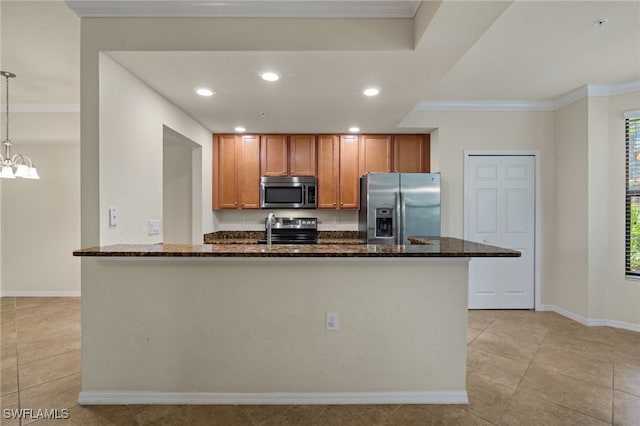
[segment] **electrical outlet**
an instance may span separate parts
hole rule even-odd
[[[333,218],[333,222],[334,224],[338,224],[340,223],[340,219],[339,216],[334,216]]]
[[[151,235],[158,235],[160,232],[160,224],[159,220],[153,219],[148,221],[148,234]]]
[[[326,312],[326,331],[338,331],[339,329],[339,314],[336,312]]]
[[[245,217],[243,216],[239,216],[239,222],[240,224],[244,224],[245,222]]]
[[[118,213],[117,208],[113,207],[112,207],[110,208],[109,209],[109,226],[113,227],[117,226],[118,222]]]

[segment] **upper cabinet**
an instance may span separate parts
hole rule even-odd
[[[397,135],[393,136],[393,166],[392,171],[397,172],[411,173],[426,172],[430,172],[430,135],[415,135]]]
[[[360,176],[364,175],[371,172],[390,172],[392,163],[392,136],[388,135],[361,135],[359,151],[360,155],[359,170]]]
[[[312,135],[307,134],[285,135],[213,135],[213,209],[238,209],[259,208],[259,186],[260,176],[316,176],[318,181],[317,201],[320,209],[359,209],[359,177],[370,172],[430,172],[430,135]]]
[[[316,167],[316,135],[293,135],[289,137],[289,146],[290,176],[316,176],[317,172]]]
[[[319,135],[317,138],[317,157],[318,161],[317,178],[317,183],[318,187],[317,194],[317,208],[334,209],[338,208],[339,190],[338,192],[340,151],[339,136],[335,135]]]
[[[287,136],[283,135],[264,135],[260,137],[260,170],[262,176],[287,176],[289,171],[288,166],[288,143]]]
[[[316,142],[315,135],[293,135],[289,136],[281,135],[262,135],[260,143],[260,168],[262,176],[316,176]]]
[[[360,176],[358,172],[359,158],[359,154],[358,137],[351,135],[344,135],[339,138],[340,144],[339,179],[339,209],[358,209],[360,200],[359,193],[360,182],[359,181]]]
[[[318,209],[357,209],[359,205],[359,153],[358,136],[352,135],[318,135]]]
[[[260,137],[255,135],[213,135],[213,209],[240,209],[259,208],[260,147]]]

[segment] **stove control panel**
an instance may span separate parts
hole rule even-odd
[[[276,217],[271,229],[306,229],[317,230],[317,218],[306,218]],[[266,218],[265,220],[265,226],[266,224]]]

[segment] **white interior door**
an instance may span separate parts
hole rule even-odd
[[[469,265],[469,309],[529,309],[534,307],[535,258],[535,157],[531,155],[496,156],[470,155],[466,163],[465,176],[465,239],[520,251],[523,255],[518,258],[495,258],[473,259]]]

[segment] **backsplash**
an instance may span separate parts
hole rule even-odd
[[[264,226],[266,216],[272,211],[277,217],[314,217],[318,218],[318,231],[357,231],[358,227],[358,211],[350,210],[330,210],[318,209],[282,210],[266,209],[262,210],[248,209],[246,210],[216,210],[211,212],[215,218],[214,222],[216,226],[215,230],[220,231],[264,231]]]

